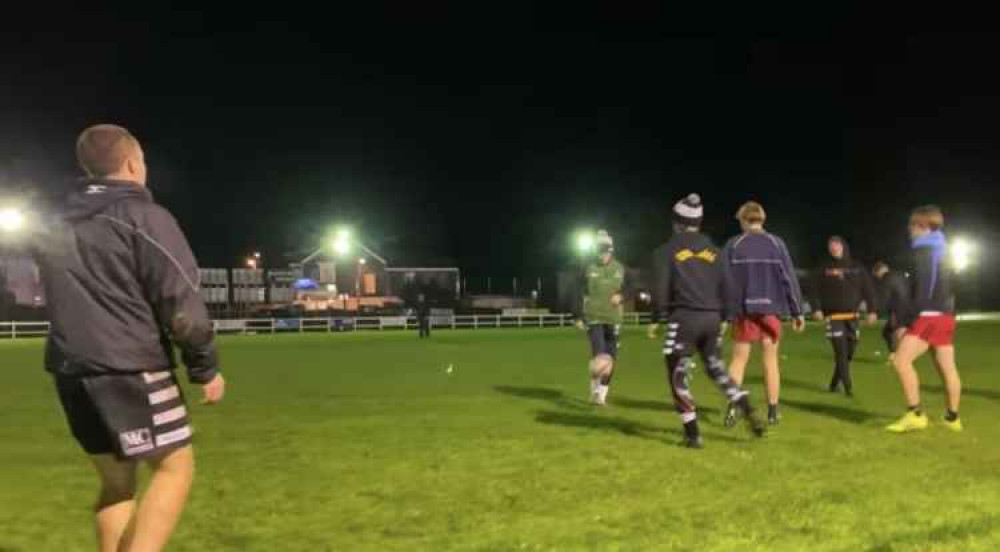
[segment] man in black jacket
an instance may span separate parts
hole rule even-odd
[[[431,330],[431,322],[430,318],[431,310],[430,303],[426,300],[426,296],[422,293],[419,293],[417,299],[416,312],[418,320],[419,332],[419,339],[430,338]]]
[[[200,294],[198,267],[184,236],[173,217],[155,202],[146,187],[146,166],[140,144],[125,128],[102,124],[83,131],[76,145],[77,158],[88,177],[79,191],[71,194],[58,217],[40,234],[35,250],[45,286],[51,329],[45,352],[45,367],[52,374],[70,429],[99,472],[102,485],[95,512],[101,551],[161,550],[166,544],[184,507],[193,476],[192,432],[184,400],[176,378],[172,343],[179,348],[191,382],[202,386],[205,404],[221,401],[226,385],[218,370],[212,325]],[[136,504],[136,469],[141,461],[154,469],[144,498]]]
[[[749,393],[731,380],[721,357],[721,327],[726,306],[725,295],[725,266],[719,249],[700,230],[704,211],[698,194],[691,194],[673,206],[674,232],[673,238],[653,252],[653,279],[654,323],[666,322],[667,331],[663,351],[675,406],[683,424],[685,435],[685,447],[700,448],[702,443],[697,421],[696,406],[689,385],[694,354],[699,353],[705,365],[706,372],[731,403],[739,407],[755,436],[763,436],[766,427],[754,414],[749,401]]]
[[[858,314],[862,300],[867,305],[867,323],[874,324],[877,319],[874,289],[867,272],[861,263],[851,258],[846,241],[837,235],[828,240],[829,259],[818,268],[813,291],[813,302],[814,316],[817,321],[827,320],[827,335],[832,344],[835,360],[834,372],[829,387],[830,392],[836,392],[841,384],[847,396],[853,396],[853,384],[850,371],[850,367],[859,338]]]
[[[896,350],[898,344],[900,331],[903,327],[901,321],[905,312],[909,291],[909,285],[904,276],[892,270],[885,262],[880,261],[875,264],[873,268],[878,306],[878,313],[886,320],[881,333],[889,352],[889,364],[893,363]]]

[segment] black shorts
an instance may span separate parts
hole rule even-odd
[[[619,345],[619,330],[620,326],[611,324],[590,324],[587,329],[593,358],[603,353],[613,358],[617,357]]]
[[[721,317],[719,313],[712,311],[679,310],[671,313],[668,319],[663,352],[665,356],[692,356],[699,352],[705,359],[720,355],[721,339]]]
[[[113,454],[121,459],[137,459],[152,456],[187,445],[191,440],[192,432],[182,391],[172,371],[92,376],[75,378],[56,376],[55,383],[72,434],[88,454]]]

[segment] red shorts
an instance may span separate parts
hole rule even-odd
[[[732,336],[734,341],[744,343],[759,342],[766,338],[775,343],[780,341],[782,330],[781,321],[776,315],[749,315],[739,317],[733,325]]]
[[[907,330],[906,335],[914,336],[935,347],[949,346],[953,344],[956,325],[956,321],[955,316],[950,314],[928,315],[921,314],[918,318]]]

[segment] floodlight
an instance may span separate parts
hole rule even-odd
[[[4,208],[0,210],[0,231],[8,233],[14,233],[20,231],[25,226],[25,215],[21,210],[14,208]]]
[[[351,246],[351,238],[350,231],[346,229],[341,229],[336,232],[332,245],[334,252],[339,256],[343,256],[350,252]]]
[[[967,238],[962,237],[958,237],[951,242],[949,250],[951,263],[956,272],[963,272],[976,262],[976,257],[978,250],[978,245],[974,242]]]
[[[596,244],[596,239],[593,233],[588,231],[582,231],[577,234],[576,245],[577,252],[582,255],[592,253]]]

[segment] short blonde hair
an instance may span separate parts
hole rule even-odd
[[[89,176],[100,178],[116,173],[123,167],[126,161],[135,151],[139,144],[133,135],[126,129],[117,125],[105,124],[98,124],[85,129],[80,135],[76,144],[76,156],[81,167]]]
[[[749,224],[763,224],[766,219],[766,213],[762,205],[755,201],[748,201],[741,206],[737,212],[736,217],[739,221]]]
[[[929,228],[933,231],[941,229],[944,225],[944,218],[941,209],[935,205],[924,205],[913,210],[910,216],[910,224],[912,225]]]

